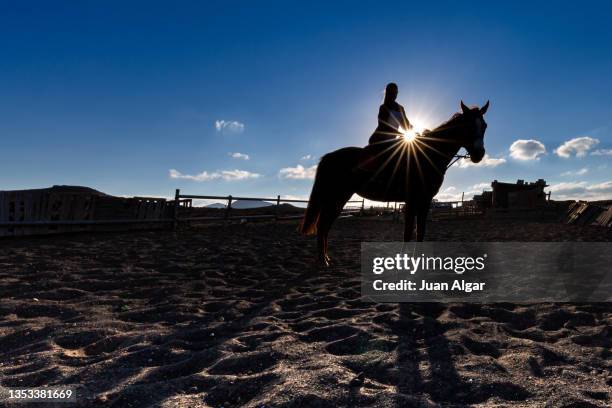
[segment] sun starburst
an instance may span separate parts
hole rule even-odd
[[[412,118],[410,124],[413,126],[409,129],[405,129],[400,126],[398,130],[406,142],[410,142],[414,140],[417,136],[423,133],[428,127],[423,120],[421,120],[418,118]]]

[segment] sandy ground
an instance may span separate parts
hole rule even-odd
[[[612,304],[469,305],[465,304],[370,304],[359,301],[359,249],[361,240],[401,240],[401,224],[372,219],[345,219],[338,222],[332,236],[331,251],[337,266],[319,271],[314,262],[314,240],[296,235],[294,222],[202,227],[172,232],[111,233],[0,241],[0,382],[5,387],[27,387],[72,384],[78,386],[78,406],[247,407],[424,406],[496,406],[609,407],[612,399],[611,346]],[[612,230],[593,227],[574,227],[557,224],[518,223],[463,220],[430,223],[428,239],[443,241],[612,241]]]

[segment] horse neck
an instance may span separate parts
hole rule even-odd
[[[426,147],[424,153],[428,155],[443,174],[451,162],[461,148],[461,146],[457,140],[459,140],[459,136],[464,130],[465,126],[461,123],[449,123],[433,130],[424,136],[422,142]]]

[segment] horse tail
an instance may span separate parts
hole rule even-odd
[[[329,175],[324,175],[326,166],[327,168],[328,155],[324,155],[321,159],[317,168],[314,182],[304,217],[298,228],[299,232],[306,235],[311,235],[316,234],[322,209],[326,194],[330,192],[327,187]]]

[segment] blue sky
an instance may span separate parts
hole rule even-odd
[[[0,134],[1,140],[0,189],[36,188],[59,184],[87,185],[111,194],[172,196],[175,187],[192,194],[275,195],[308,196],[317,157],[340,147],[365,144],[374,127],[385,84],[394,80],[400,87],[399,102],[404,105],[409,117],[435,126],[457,111],[460,99],[469,104],[481,104],[490,99],[486,145],[489,157],[482,166],[453,167],[448,173],[440,198],[455,199],[462,191],[473,192],[492,180],[545,179],[552,185],[553,198],[612,198],[612,32],[609,28],[610,2],[515,2],[503,5],[492,2],[393,3],[385,6],[378,2],[128,2],[58,2],[0,4]]]

